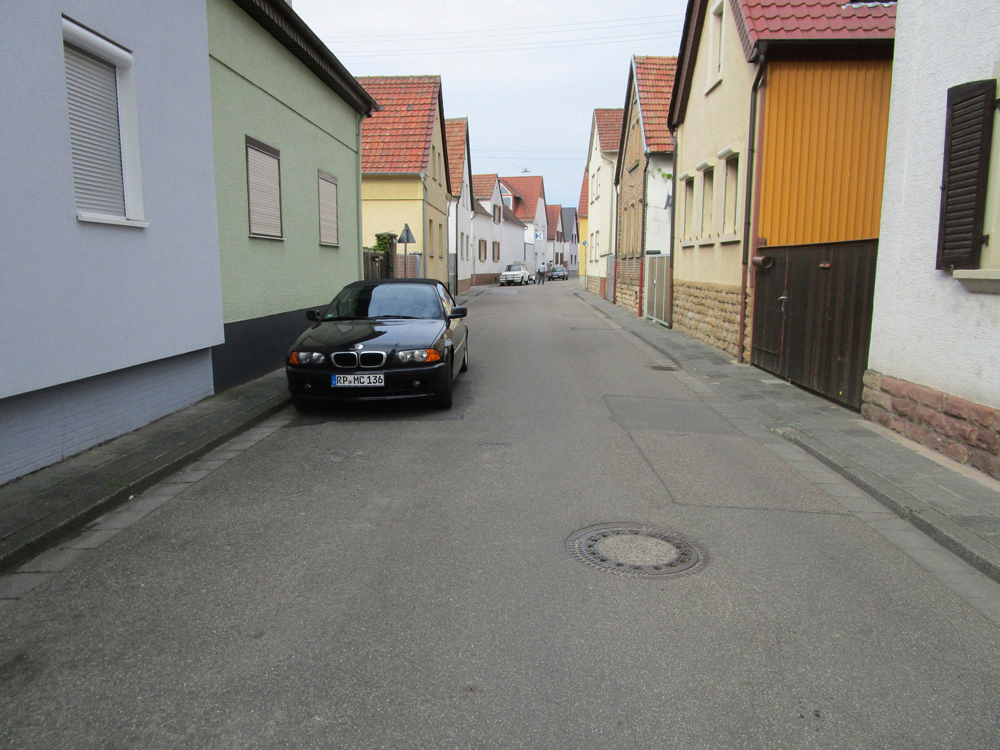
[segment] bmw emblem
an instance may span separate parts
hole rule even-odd
[[[364,348],[364,345],[360,343],[356,344],[353,344],[352,349],[356,350],[360,350]]]

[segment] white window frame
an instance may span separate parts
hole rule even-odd
[[[143,228],[150,226],[145,219],[142,188],[138,125],[137,102],[134,72],[134,57],[131,51],[114,43],[93,31],[66,17],[61,18],[63,41],[115,67],[117,87],[118,109],[125,215],[121,216],[84,211],[75,212],[79,221],[128,226]]]
[[[725,0],[716,0],[712,6],[710,11],[709,50],[710,48],[706,95],[714,89],[721,81],[723,76],[724,37],[725,13],[724,15]]]

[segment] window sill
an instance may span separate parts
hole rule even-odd
[[[255,234],[251,234],[248,235],[250,238],[281,241],[285,240],[283,236],[275,236]]]
[[[696,241],[699,246],[714,245],[716,244],[716,239],[711,237],[707,237],[703,238],[700,238]]]
[[[704,95],[708,95],[717,87],[721,84],[722,80],[722,76],[720,75],[711,82],[710,82],[705,91]]]
[[[322,247],[326,247],[339,249],[339,243],[327,243],[321,242],[318,244]]]
[[[692,248],[695,246],[695,242],[692,240],[685,240],[680,242],[680,248]]]
[[[125,217],[78,211],[77,214],[78,221],[84,222],[97,223],[140,228],[145,228],[149,227],[149,222],[130,219]]]
[[[725,244],[739,242],[741,239],[739,235],[735,234],[727,234],[719,236],[718,241],[721,244]]]
[[[953,277],[959,281],[969,293],[1000,294],[1000,269],[972,269],[968,270],[953,270]]]

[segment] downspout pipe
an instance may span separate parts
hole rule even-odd
[[[675,243],[676,239],[675,231],[676,221],[676,213],[678,209],[677,190],[677,170],[679,163],[679,149],[676,129],[670,132],[674,148],[672,156],[671,177],[671,196],[672,202],[670,216],[670,253],[668,263],[668,277],[667,281],[668,291],[668,316],[667,327],[673,329],[674,276],[674,262],[676,251]]]
[[[646,241],[648,230],[648,178],[650,163],[650,156],[648,151],[645,156],[646,162],[644,166],[643,178],[642,205],[643,209],[642,220],[642,229],[640,237],[640,255],[639,253],[640,264],[637,307],[637,317],[642,318],[644,313],[644,295],[645,291],[644,286],[644,272],[646,260]]]
[[[428,277],[426,265],[427,261],[427,247],[429,230],[427,224],[427,199],[428,191],[426,181],[426,173],[421,171],[420,176],[423,188],[422,215],[422,227],[421,231],[422,237],[422,258],[421,277]]]
[[[745,191],[745,213],[741,275],[739,326],[739,342],[737,354],[737,363],[743,363],[745,359],[747,295],[748,283],[752,219],[754,203],[753,198],[753,178],[756,165],[756,131],[759,88],[766,70],[766,53],[761,53],[758,68],[752,87],[751,97],[748,145],[747,173]]]

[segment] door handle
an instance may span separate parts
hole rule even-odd
[[[783,295],[777,298],[777,299],[781,304],[781,311],[784,312],[785,310],[785,302],[790,299],[787,295],[783,294]]]

